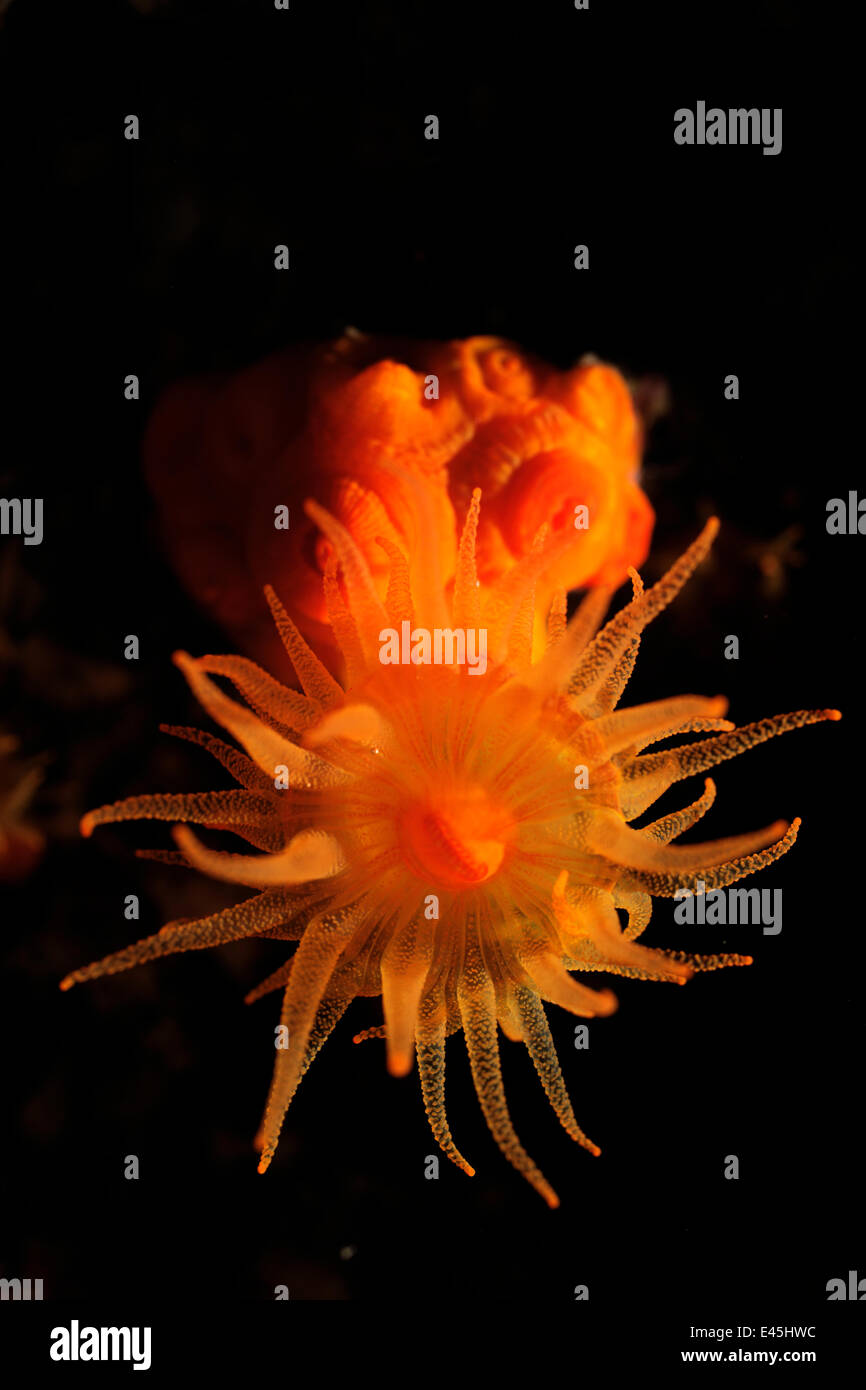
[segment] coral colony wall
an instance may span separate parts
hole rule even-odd
[[[225,1339],[255,1337],[267,1372],[305,1300],[565,1301],[583,1338],[610,1339],[628,1306],[641,1367],[698,1359],[835,1362],[866,1289],[850,1099],[856,1090],[858,936],[838,870],[857,861],[842,791],[855,777],[860,691],[847,601],[865,521],[849,459],[854,363],[832,351],[848,262],[799,195],[821,179],[832,208],[846,147],[824,148],[793,85],[807,35],[793,6],[731,6],[718,53],[706,18],[673,6],[638,7],[628,22],[600,0],[530,9],[157,2],[117,5],[97,27],[106,60],[60,7],[49,7],[52,53],[25,5],[0,10],[9,203],[8,446],[0,475],[0,885],[7,927],[8,1143],[0,1295],[7,1344],[33,1360],[187,1364],[190,1302],[226,1303]],[[54,386],[45,398],[45,332],[52,323]]]

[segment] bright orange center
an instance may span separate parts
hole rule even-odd
[[[500,808],[494,806],[482,787],[470,787],[423,802],[413,803],[402,815],[399,828],[401,849],[412,872],[428,883],[458,889],[482,882],[492,876],[500,868],[513,824]]]

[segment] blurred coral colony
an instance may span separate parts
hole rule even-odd
[[[380,339],[350,330],[327,347],[288,349],[236,374],[190,378],[169,389],[157,404],[144,441],[144,460],[171,562],[190,593],[244,652],[283,677],[291,674],[261,593],[264,583],[273,585],[320,656],[338,662],[325,611],[322,577],[332,546],[302,507],[312,497],[341,522],[360,548],[383,598],[390,573],[389,547],[395,546],[413,562],[429,564],[431,532],[446,591],[455,573],[458,533],[476,486],[483,497],[477,540],[478,583],[491,585],[536,545],[551,553],[536,587],[537,613],[544,615],[556,590],[618,585],[647,555],[655,515],[638,482],[644,433],[628,387],[618,370],[588,357],[571,370],[557,371],[496,337],[477,337],[447,343]]]

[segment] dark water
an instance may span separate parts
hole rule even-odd
[[[285,16],[266,6],[93,6],[85,17],[66,6],[10,7],[0,34],[5,329],[3,494],[45,497],[46,543],[29,549],[7,539],[3,719],[47,765],[35,809],[53,837],[41,869],[3,897],[2,1275],[41,1275],[52,1297],[269,1300],[280,1283],[298,1300],[573,1302],[573,1287],[588,1283],[595,1308],[705,1306],[741,1322],[778,1306],[789,1321],[825,1310],[825,1282],[864,1261],[855,1229],[862,944],[858,787],[861,780],[859,536],[827,536],[825,503],[860,483],[859,380],[847,325],[854,312],[850,110],[844,58],[809,10],[777,5],[574,11],[567,6],[300,5]],[[801,813],[801,841],[758,885],[784,889],[783,933],[688,937],[659,902],[648,944],[754,952],[753,969],[697,978],[685,990],[621,981],[619,1014],[592,1024],[589,1053],[574,1051],[572,1019],[551,1018],[578,1119],[605,1152],[594,1161],[558,1130],[522,1048],[503,1043],[506,1083],[518,1132],[563,1199],[550,1214],[494,1148],[474,1097],[461,1039],[449,1043],[451,1126],[479,1173],[471,1182],[444,1161],[439,1182],[424,1181],[424,1156],[434,1151],[415,1079],[389,1080],[380,1043],[351,1047],[352,1032],[379,1019],[372,1000],[356,1003],[302,1085],[272,1170],[257,1178],[251,1144],[269,1076],[274,999],[244,1009],[243,992],[280,962],[275,942],[174,959],[61,996],[61,974],[170,919],[233,900],[232,891],[132,857],[134,847],[168,843],[158,827],[123,827],[82,843],[74,828],[84,808],[139,791],[201,787],[212,775],[207,759],[158,735],[159,721],[197,722],[169,653],[224,648],[184,594],[163,557],[137,459],[141,430],[160,388],[190,370],[239,367],[291,342],[332,336],[346,325],[425,338],[497,332],[564,366],[586,351],[667,382],[672,408],[650,436],[645,484],[659,516],[647,575],[654,578],[714,510],[724,523],[713,560],[646,637],[630,698],[725,691],[737,723],[795,707],[840,706],[845,722],[803,730],[722,767],[706,835],[728,834]],[[784,150],[675,147],[672,111],[697,102],[784,108]],[[141,633],[144,657],[132,671],[118,656],[124,633]],[[291,244],[292,271],[273,273],[272,246]],[[141,894],[142,923],[123,922],[125,894]],[[121,381],[139,373],[143,401],[123,402]],[[142,139],[123,141],[122,118],[139,113]],[[572,269],[574,244],[590,245],[590,272]],[[724,635],[740,636],[740,661],[722,659]],[[440,115],[440,141],[423,140],[424,116]],[[141,1180],[123,1180],[124,1155],[139,1155]],[[741,400],[723,400],[726,373],[739,375]],[[722,1177],[727,1154],[740,1156],[740,1181]]]

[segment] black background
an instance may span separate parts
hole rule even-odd
[[[293,3],[288,15],[266,5],[10,5],[0,30],[5,332],[2,494],[45,497],[45,541],[38,549],[10,539],[2,718],[47,765],[35,811],[52,834],[46,860],[26,884],[3,893],[2,1274],[45,1278],[46,1297],[269,1300],[279,1282],[297,1299],[392,1301],[538,1300],[572,1305],[574,1285],[588,1283],[594,1319],[659,1303],[674,1342],[700,1307],[715,1321],[812,1321],[826,1310],[826,1280],[866,1266],[859,1212],[862,960],[857,797],[860,766],[860,538],[826,535],[825,502],[860,484],[860,382],[846,341],[853,311],[853,89],[831,7],[751,3],[720,6],[519,4]],[[351,1046],[353,1031],[377,1020],[376,1000],[354,1005],[299,1090],[272,1170],[258,1178],[251,1146],[270,1071],[275,997],[245,1010],[242,993],[279,963],[279,944],[257,943],[176,958],[60,995],[59,977],[173,917],[231,900],[231,891],[134,858],[134,847],[168,841],[142,825],[77,838],[81,811],[127,794],[214,785],[209,758],[159,736],[158,722],[198,722],[170,652],[227,649],[182,592],[162,553],[138,464],[139,435],[160,388],[190,370],[241,366],[291,342],[337,334],[346,325],[425,338],[498,332],[564,367],[585,351],[668,381],[673,407],[649,439],[645,485],[659,516],[647,576],[653,579],[714,510],[724,524],[713,558],[646,636],[630,699],[724,690],[739,724],[785,709],[839,705],[846,719],[787,736],[721,768],[707,838],[802,814],[799,844],[755,885],[784,890],[782,935],[676,928],[670,903],[658,901],[648,944],[754,952],[753,968],[697,978],[684,990],[618,980],[619,1013],[592,1025],[589,1053],[574,1052],[569,1017],[551,1019],[578,1120],[605,1152],[594,1161],[558,1129],[522,1048],[503,1043],[505,1082],[518,1132],[563,1199],[553,1214],[507,1165],[485,1130],[460,1038],[449,1042],[449,1111],[457,1143],[478,1169],[471,1182],[443,1159],[439,1182],[424,1181],[424,1157],[433,1151],[416,1080],[387,1078],[381,1043]],[[672,112],[697,103],[784,108],[783,149],[675,147]],[[779,592],[768,592],[759,560],[790,525],[802,527]],[[140,633],[143,657],[133,671],[120,658],[123,633]],[[141,403],[123,401],[122,379],[133,370],[144,383]],[[273,271],[273,245],[291,245],[292,271]],[[122,899],[140,893],[142,922],[124,922]],[[140,142],[122,139],[124,114],[141,117]],[[575,243],[590,245],[590,272],[572,269]],[[741,400],[722,399],[726,373],[739,374]],[[722,658],[727,633],[740,636],[740,662]],[[141,1180],[123,1180],[127,1153],[140,1156]],[[740,1181],[723,1179],[725,1155],[740,1156]],[[439,142],[422,138],[427,113],[440,116]]]

